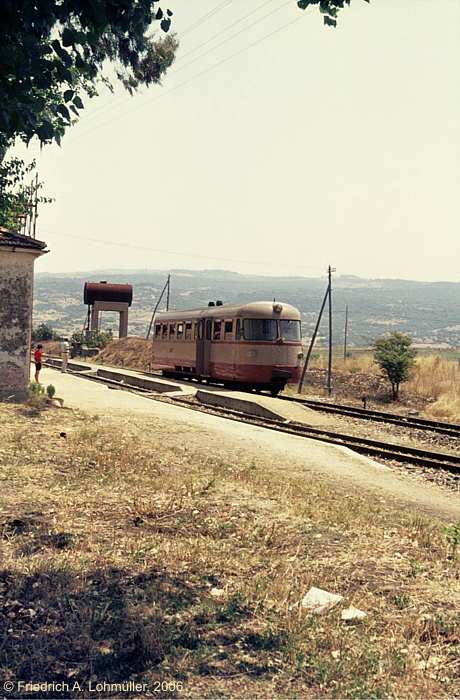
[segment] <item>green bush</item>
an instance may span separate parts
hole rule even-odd
[[[100,331],[102,332],[88,331],[84,332],[78,331],[73,334],[71,338],[72,341],[90,347],[94,347],[102,349],[113,341],[113,333],[110,331]]]
[[[448,544],[450,549],[450,554],[451,558],[455,559],[457,555],[457,551],[460,545],[460,520],[455,524],[453,524],[444,528],[444,533]]]
[[[44,387],[40,384],[35,382],[30,382],[29,385],[28,390],[29,388],[29,394],[32,396],[39,396],[44,395],[45,391]]]
[[[60,336],[49,326],[45,323],[43,323],[38,326],[32,330],[32,342],[44,341],[59,340]]]
[[[391,384],[393,400],[397,400],[399,396],[399,390],[400,384],[408,379],[410,370],[415,364],[416,351],[411,347],[412,341],[410,336],[395,331],[385,335],[375,340],[373,345],[374,355],[374,360],[379,366],[388,379]]]
[[[56,392],[56,391],[55,387],[51,384],[46,387],[46,392],[49,399],[52,399],[54,396]]]

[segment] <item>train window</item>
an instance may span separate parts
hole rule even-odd
[[[186,322],[185,325],[185,340],[190,340],[192,337],[192,322]]]
[[[173,323],[169,325],[169,335],[170,339],[174,339],[175,337],[175,324]]]
[[[167,338],[168,332],[168,326],[167,324],[163,324],[162,327],[162,337],[163,339]]]
[[[206,319],[205,324],[205,336],[207,340],[211,340],[212,336],[212,320],[210,319]]]
[[[160,337],[161,333],[161,324],[156,324],[155,327],[155,337]]]
[[[242,338],[242,334],[241,321],[240,319],[237,319],[236,324],[236,339],[239,340]]]
[[[231,321],[225,321],[224,330],[224,337],[227,339],[232,337],[233,333],[233,321],[229,320]]]
[[[246,340],[261,341],[272,341],[277,339],[277,321],[274,319],[244,319],[243,324],[244,337]]]
[[[284,340],[296,341],[300,341],[301,337],[300,322],[299,320],[279,320],[280,330],[280,337]]]
[[[178,323],[177,326],[177,339],[182,339],[184,334],[184,323]]]
[[[221,338],[221,328],[222,324],[220,320],[214,320],[213,327],[213,340],[220,340]]]

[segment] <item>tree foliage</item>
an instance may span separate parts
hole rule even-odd
[[[400,384],[408,379],[410,370],[415,365],[416,350],[411,347],[412,341],[410,336],[397,332],[393,332],[374,340],[374,360],[379,366],[387,377],[391,384],[392,390],[392,399],[397,400],[399,396],[399,390]]]
[[[71,337],[71,342],[87,346],[92,348],[96,347],[102,349],[113,341],[113,334],[111,330],[106,331],[85,331],[87,332],[78,331],[74,332]]]
[[[59,338],[58,334],[49,326],[45,323],[43,323],[38,326],[32,330],[32,339],[34,342],[45,341],[58,340]]]
[[[156,0],[40,0],[0,0],[0,225],[17,231],[27,208],[30,193],[24,179],[34,166],[16,158],[5,161],[6,150],[19,138],[27,143],[35,136],[43,143],[58,142],[69,125],[77,118],[84,107],[83,98],[96,95],[99,84],[111,85],[106,73],[110,65],[118,80],[132,93],[140,86],[160,82],[162,76],[173,61],[178,43],[173,35],[166,35],[170,28],[172,11],[160,9]],[[51,201],[39,197],[39,202]]]
[[[37,187],[39,191],[43,187],[41,182],[28,185],[25,183],[27,176],[31,174],[35,167],[35,160],[27,165],[20,159],[16,157],[0,162],[0,226],[15,231],[19,230],[22,222],[27,215],[31,200],[35,197],[34,187]],[[47,197],[39,196],[37,192],[37,203],[48,203],[53,200]]]
[[[158,0],[46,0],[3,0],[0,4],[0,162],[9,145],[18,137],[27,143],[36,135],[42,143],[59,141],[65,130],[84,107],[82,97],[96,94],[98,82],[110,83],[105,72],[109,64],[114,68],[116,76],[131,93],[139,86],[160,82],[162,76],[173,61],[177,44],[174,36],[163,34],[170,29],[172,11],[164,12],[158,5]],[[161,31],[161,35],[154,33],[155,27]]]
[[[26,143],[37,136],[41,143],[60,142],[65,130],[80,114],[84,106],[83,99],[97,94],[99,84],[111,85],[107,72],[109,65],[118,79],[131,93],[140,86],[158,83],[173,61],[178,44],[174,35],[169,34],[172,12],[159,6],[158,0],[23,0],[0,0],[0,197],[1,225],[16,228],[26,205],[26,190],[23,177],[31,168],[16,159],[4,163],[6,151],[18,137]],[[317,5],[327,25],[335,26],[338,11],[352,0],[297,0],[301,9]]]
[[[297,5],[304,10],[310,6],[319,5],[319,10],[324,16],[323,20],[325,25],[336,27],[337,23],[338,12],[346,5],[350,5],[352,0],[298,0]],[[370,2],[370,0],[365,0],[365,2]]]

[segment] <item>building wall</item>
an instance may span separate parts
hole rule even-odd
[[[32,317],[33,291],[33,272],[36,253],[27,251],[6,249],[0,248],[0,399],[12,396],[19,401],[26,397],[29,380],[30,368],[30,344]]]

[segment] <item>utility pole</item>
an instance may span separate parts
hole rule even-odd
[[[36,236],[36,228],[38,213],[38,192],[39,186],[38,177],[38,173],[36,174],[35,183],[34,203],[33,218],[33,237],[35,240]]]
[[[170,279],[171,275],[169,274],[168,273],[167,286],[167,290],[166,307],[166,311],[169,311],[170,295]]]
[[[328,363],[327,382],[326,387],[329,395],[331,395],[332,391],[331,377],[332,373],[332,274],[335,270],[335,268],[332,268],[329,264],[328,269],[328,295],[329,327],[329,338]]]
[[[344,337],[344,362],[346,362],[347,356],[347,342],[348,322],[348,303],[346,306],[345,312],[345,316]]]
[[[298,386],[298,393],[301,392],[306,372],[307,371],[310,358],[312,352],[316,337],[319,327],[326,302],[329,294],[329,285],[328,285],[319,313],[316,324],[310,343],[306,358]]]
[[[154,320],[157,310],[160,304],[164,294],[166,290],[168,290],[167,301],[167,309],[168,311],[169,299],[169,294],[170,274],[168,277],[154,308],[150,322],[146,337],[146,340],[148,340],[150,335]]]

